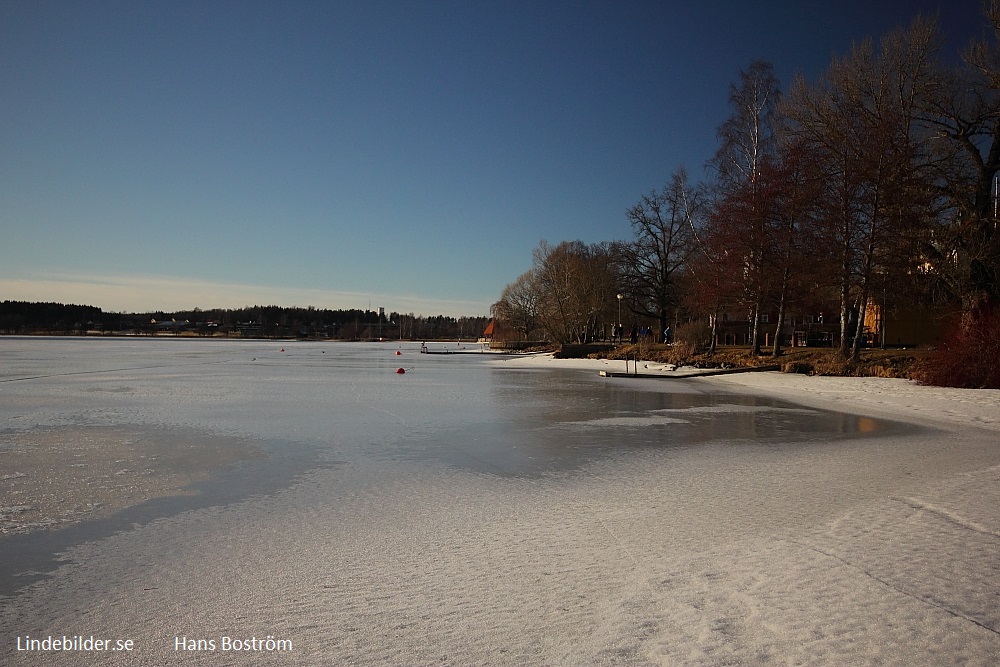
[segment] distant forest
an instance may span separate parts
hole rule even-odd
[[[13,335],[157,335],[265,338],[316,338],[350,340],[402,339],[411,340],[444,339],[474,339],[479,337],[490,319],[486,317],[421,316],[394,312],[381,314],[377,311],[355,309],[343,310],[271,306],[257,306],[234,309],[191,310],[167,313],[161,311],[137,314],[108,312],[94,306],[13,301],[2,301],[0,305],[0,334]]]

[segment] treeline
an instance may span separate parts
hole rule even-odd
[[[759,355],[767,333],[776,355],[786,340],[789,320],[825,312],[838,329],[835,344],[846,359],[858,358],[864,313],[874,305],[883,313],[929,305],[951,309],[956,341],[973,339],[972,333],[985,327],[1000,298],[1000,237],[996,183],[1000,160],[1000,9],[996,0],[983,9],[992,30],[989,38],[973,40],[957,59],[943,58],[935,22],[921,18],[879,40],[856,44],[813,82],[798,77],[784,95],[769,63],[753,62],[730,87],[730,115],[718,129],[719,144],[709,162],[709,181],[693,184],[681,166],[660,189],[641,197],[626,213],[634,233],[633,239],[588,245],[577,241],[538,245],[532,268],[506,287],[492,310],[509,336],[532,338],[541,335],[563,342],[602,335],[622,320],[648,325],[658,334],[689,319],[703,324],[705,344],[714,346],[721,318],[735,315],[745,321],[752,352]]]
[[[0,304],[0,332],[10,334],[30,332],[71,332],[80,328],[81,324],[101,320],[104,316],[100,308],[81,305],[66,305],[58,303],[48,303],[5,301]]]
[[[271,306],[167,312],[160,311],[134,314],[110,312],[91,306],[13,301],[0,302],[0,333],[6,334],[121,335],[179,334],[209,336],[231,336],[269,338],[329,338],[349,340],[370,340],[379,338],[411,340],[477,338],[486,327],[489,317],[472,317],[426,316],[393,312],[387,314],[376,311],[355,309],[341,310]]]

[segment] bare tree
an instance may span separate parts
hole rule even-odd
[[[512,334],[522,341],[531,340],[538,326],[539,319],[538,310],[539,295],[533,271],[526,271],[513,282],[504,287],[500,299],[491,308],[492,315],[503,336]]]
[[[907,30],[897,30],[884,37],[877,52],[869,39],[853,47],[848,57],[834,59],[827,73],[812,86],[797,80],[784,111],[792,118],[800,139],[811,146],[829,187],[825,199],[827,239],[839,262],[840,288],[841,352],[845,357],[858,358],[861,339],[861,318],[872,292],[873,279],[893,266],[901,243],[926,219],[920,214],[926,210],[926,182],[922,180],[924,159],[921,155],[920,101],[933,85],[932,55],[937,47],[934,24],[918,18]]]
[[[985,17],[993,31],[990,38],[973,41],[963,55],[962,66],[939,72],[940,83],[924,101],[924,122],[931,135],[928,144],[935,150],[930,163],[935,175],[940,206],[937,227],[924,246],[925,268],[936,276],[961,305],[964,327],[975,316],[1000,300],[1000,235],[997,206],[997,176],[1000,171],[1000,3],[995,0],[985,5]]]
[[[659,336],[674,319],[680,298],[678,278],[695,248],[692,235],[694,220],[699,214],[701,206],[699,194],[689,186],[686,170],[679,168],[660,192],[652,192],[642,197],[641,201],[628,209],[627,216],[634,232],[634,241],[620,245],[622,282],[630,309],[638,315],[656,319],[659,324]]]
[[[773,273],[779,277],[776,293],[777,316],[771,355],[775,358],[781,354],[782,335],[789,306],[801,296],[801,289],[794,288],[812,269],[821,255],[809,232],[813,226],[821,194],[821,182],[814,168],[814,158],[803,143],[792,140],[783,142],[777,161],[765,168],[762,175],[764,199],[769,202],[772,248],[769,257],[773,264]]]
[[[565,343],[573,341],[585,342],[596,337],[602,318],[609,317],[614,291],[614,276],[612,270],[612,256],[609,244],[586,245],[580,241],[563,242],[554,247],[542,241],[534,252],[533,282],[537,290],[539,322],[554,342]]]
[[[693,227],[693,236],[695,243],[695,252],[689,257],[684,276],[686,285],[682,301],[686,308],[692,312],[708,314],[710,330],[707,353],[710,357],[716,351],[719,317],[721,312],[739,300],[741,291],[737,282],[732,279],[739,269],[736,253],[729,252],[729,242],[718,227],[709,225],[703,229]]]
[[[760,354],[761,322],[761,311],[765,296],[764,272],[765,256],[769,246],[765,228],[766,215],[760,209],[759,193],[760,173],[765,163],[773,158],[776,148],[775,134],[780,90],[771,63],[756,60],[747,69],[740,72],[738,84],[731,85],[729,98],[732,114],[719,129],[720,146],[711,163],[716,169],[719,189],[732,205],[737,199],[742,206],[739,212],[743,223],[744,269],[742,278],[751,319],[751,345],[753,354]],[[727,209],[720,209],[716,214],[721,215]]]

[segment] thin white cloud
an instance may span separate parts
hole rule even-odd
[[[423,315],[474,316],[488,313],[488,305],[481,302],[417,297],[409,295],[393,295],[304,288],[271,287],[233,283],[220,283],[178,277],[89,274],[45,273],[28,278],[0,278],[0,299],[7,300],[68,303],[97,306],[106,311],[121,312],[149,312],[158,310],[168,312],[198,308],[237,308],[256,305],[270,305],[343,309],[385,308],[388,313],[393,311]]]

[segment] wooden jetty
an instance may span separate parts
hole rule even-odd
[[[700,369],[690,372],[647,373],[610,371],[604,370],[599,371],[600,376],[618,378],[681,379],[740,373],[753,372],[776,371],[781,369],[780,365],[768,365],[764,366],[706,369]]]

